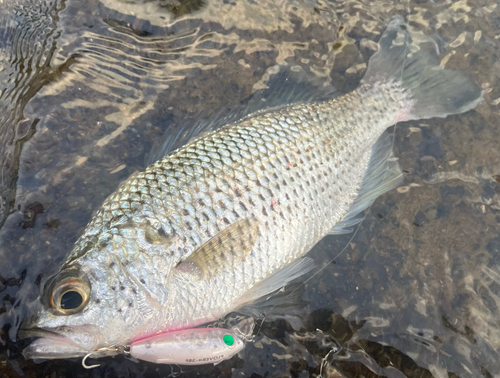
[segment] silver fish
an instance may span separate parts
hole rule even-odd
[[[104,203],[88,225],[58,274],[45,285],[40,309],[24,326],[24,336],[40,336],[23,353],[28,358],[62,358],[82,356],[100,348],[128,344],[155,334],[193,327],[219,318],[279,288],[311,268],[311,259],[303,257],[325,234],[343,232],[376,197],[398,185],[402,176],[395,161],[391,160],[391,142],[383,136],[386,129],[397,122],[457,114],[474,108],[482,98],[481,88],[467,75],[439,67],[434,41],[409,32],[402,18],[395,17],[379,42],[379,51],[370,59],[367,72],[359,88],[344,96],[321,102],[296,104],[255,113],[191,142],[126,180]]]

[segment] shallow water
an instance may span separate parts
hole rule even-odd
[[[37,363],[24,360],[20,353],[26,343],[16,341],[18,325],[39,293],[38,284],[57,269],[93,213],[122,180],[144,167],[152,149],[164,135],[194,124],[188,121],[241,105],[256,90],[264,87],[280,63],[298,65],[344,93],[356,87],[388,21],[397,13],[405,17],[414,29],[436,38],[441,50],[441,65],[468,71],[485,89],[485,101],[468,114],[396,125],[394,151],[406,176],[402,186],[376,200],[355,236],[327,237],[310,253],[318,263],[333,261],[307,282],[303,296],[307,304],[306,329],[296,332],[284,321],[265,322],[256,337],[239,356],[215,366],[182,368],[185,376],[297,377],[318,376],[321,370],[324,377],[500,377],[500,156],[500,5],[488,0],[434,1],[216,1],[25,0],[0,2],[0,183],[2,198],[0,205],[0,330],[0,376],[167,376],[181,372],[181,368],[132,362],[120,357],[102,360],[102,367],[86,371],[78,360]]]

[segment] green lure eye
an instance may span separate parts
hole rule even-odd
[[[232,336],[228,334],[227,334],[223,336],[223,340],[226,345],[231,346],[234,344],[234,340],[233,336]]]

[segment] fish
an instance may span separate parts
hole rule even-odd
[[[45,283],[37,306],[21,326],[20,337],[37,337],[23,352],[26,359],[47,359],[81,357],[98,350],[118,345],[129,345],[156,335],[192,328],[213,321],[258,301],[314,268],[314,262],[306,254],[324,235],[345,233],[360,220],[360,215],[378,196],[400,185],[402,175],[396,160],[392,158],[392,140],[386,130],[396,123],[462,113],[474,109],[482,100],[482,89],[468,74],[439,66],[437,45],[432,39],[410,31],[402,17],[396,16],[389,23],[379,42],[379,50],[370,58],[366,72],[358,88],[347,94],[320,101],[302,102],[257,111],[196,138],[127,179],[107,198],[86,227],[58,273]]]

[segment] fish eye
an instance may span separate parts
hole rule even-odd
[[[77,291],[73,290],[71,290],[66,292],[61,296],[60,305],[61,309],[67,310],[71,310],[76,309],[83,303],[83,298],[81,294]]]
[[[88,283],[78,278],[72,277],[63,280],[54,285],[51,291],[49,303],[51,308],[55,310],[56,314],[61,315],[71,315],[79,312],[85,308],[89,300],[90,294],[90,287]]]

